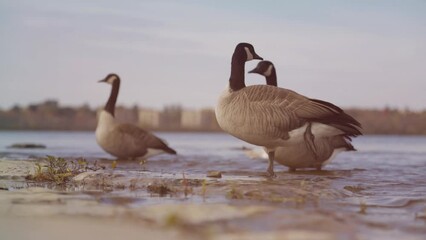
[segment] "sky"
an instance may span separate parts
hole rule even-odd
[[[426,110],[426,1],[422,0],[306,0],[294,1],[224,0],[206,1],[184,0],[61,1],[53,0],[0,0],[0,108],[9,108],[17,104],[22,106],[55,98],[62,105],[77,105],[88,104],[92,107],[104,106],[110,91],[110,86],[96,82],[110,73],[117,73],[122,81],[117,104],[128,106],[136,105],[161,109],[165,105],[180,104],[188,108],[214,107],[218,97],[228,84],[231,57],[237,42],[248,42],[253,44],[257,53],[276,65],[279,87],[291,89],[305,96],[329,101],[341,107],[380,108],[385,106],[418,110]],[[264,79],[260,75],[246,74],[246,85],[264,84]],[[251,61],[245,64],[247,72],[256,66],[257,61]]]

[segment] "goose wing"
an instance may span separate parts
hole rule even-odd
[[[288,132],[300,127],[308,121],[316,121],[333,126],[345,132],[352,132],[351,136],[361,134],[358,128],[360,125],[357,121],[345,113],[338,107],[330,103],[323,101],[314,99],[310,99],[291,90],[267,85],[254,85],[241,90],[245,99],[249,104],[249,108],[256,113],[262,113],[269,126],[274,126],[274,130],[279,131]]]
[[[266,85],[256,85],[254,86],[246,87],[244,94],[248,101],[256,105],[262,106],[265,110],[274,109],[276,113],[278,111],[282,112],[293,113],[300,118],[310,119],[317,118],[321,118],[342,113],[341,109],[328,102],[318,100],[310,99],[291,90],[282,88],[274,87]]]
[[[116,130],[120,132],[126,142],[131,145],[135,148],[141,148],[148,149],[146,148],[160,149],[172,154],[176,154],[176,151],[167,146],[167,144],[161,139],[157,137],[153,134],[138,127],[134,125],[130,124],[121,124],[117,126]]]

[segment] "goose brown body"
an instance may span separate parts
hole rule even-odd
[[[320,169],[334,158],[337,153],[344,151],[353,151],[355,150],[350,141],[350,136],[344,134],[329,137],[313,136],[312,141],[304,141],[300,143],[277,148],[275,152],[275,161],[290,168],[290,170],[294,170],[298,168],[313,168]],[[257,67],[249,72],[264,75],[268,85],[275,86],[277,85],[276,71],[274,65],[268,61],[263,61],[258,63]],[[312,134],[309,129],[305,129],[305,139],[309,139]]]
[[[176,154],[175,150],[167,146],[165,142],[151,133],[131,124],[125,123],[118,123],[114,117],[114,111],[119,89],[120,81],[119,77],[115,74],[110,74],[103,80],[100,82],[106,82],[112,85],[111,93],[105,108],[100,112],[96,132],[96,140],[101,148],[110,154],[118,158],[123,159],[146,158],[153,155],[163,153]]]
[[[341,115],[340,109],[332,108],[322,103],[305,97],[290,90],[267,85],[254,85],[242,89],[238,91],[232,91],[228,90],[220,97],[216,110],[217,117],[219,125],[227,132],[236,137],[253,144],[263,146],[270,149],[289,144],[293,144],[300,143],[303,137],[304,128],[308,122],[316,122],[312,130],[314,135],[331,136],[342,134],[347,130],[349,135],[359,135],[360,133],[356,122],[352,123],[343,122],[338,118],[346,118],[346,115]],[[328,125],[320,121],[329,122],[334,125]],[[335,117],[337,120],[332,121],[331,117]]]
[[[245,44],[238,44],[232,58],[230,84],[220,97],[216,109],[216,117],[221,128],[230,134],[249,143],[265,147],[268,152],[269,160],[268,173],[274,176],[273,165],[276,148],[298,144],[304,141],[306,129],[310,128],[313,136],[327,137],[339,135],[354,136],[360,135],[360,123],[342,111],[339,107],[324,101],[308,98],[291,90],[265,85],[257,85],[246,87],[244,81],[244,66],[246,61],[251,60],[250,55],[255,54],[253,46]],[[244,49],[251,52],[244,55]]]

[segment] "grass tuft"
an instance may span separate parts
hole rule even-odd
[[[232,186],[230,190],[227,192],[226,197],[232,199],[243,199],[244,197],[243,193],[237,189],[236,188],[235,186]]]
[[[67,161],[65,158],[50,156],[49,155],[44,158],[42,162],[35,163],[35,171],[33,175],[28,175],[25,179],[40,182],[51,182],[60,185],[64,184],[70,181],[72,177],[73,177],[83,172],[85,172],[89,169],[94,170],[96,170],[96,165],[95,168],[89,168],[89,164],[85,159],[81,158],[75,160]]]
[[[166,196],[168,194],[173,192],[168,186],[162,183],[160,184],[155,184],[155,183],[147,186],[147,188],[148,192],[152,193],[159,194],[160,197]]]
[[[359,209],[358,213],[361,214],[367,214],[367,203],[366,205],[365,201],[361,200],[360,202]]]

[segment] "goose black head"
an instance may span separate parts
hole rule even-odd
[[[272,72],[273,72],[274,66],[272,62],[268,61],[260,61],[257,66],[252,70],[247,73],[256,73],[264,76],[267,77],[271,76]]]
[[[97,81],[100,82],[104,82],[112,85],[113,83],[117,81],[118,81],[119,83],[120,79],[118,75],[114,73],[112,73],[108,74],[104,79]]]
[[[246,62],[254,59],[263,60],[263,58],[258,55],[255,51],[253,46],[251,44],[247,43],[239,43],[236,47],[234,52],[233,59]]]

